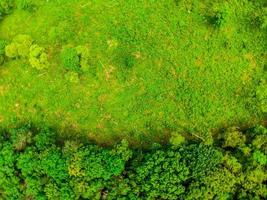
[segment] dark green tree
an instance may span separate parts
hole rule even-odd
[[[60,54],[61,60],[63,65],[66,69],[79,72],[80,70],[80,62],[77,50],[74,48],[66,48],[62,50],[61,55]]]

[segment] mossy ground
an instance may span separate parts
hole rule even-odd
[[[50,68],[38,71],[22,60],[7,60],[0,68],[0,122],[2,127],[7,127],[20,122],[30,121],[34,123],[57,127],[65,133],[80,134],[95,140],[100,143],[111,143],[121,137],[130,138],[132,142],[140,143],[155,140],[167,140],[171,132],[184,132],[193,133],[203,139],[209,137],[210,132],[218,128],[232,126],[252,125],[264,120],[264,116],[258,104],[256,90],[265,72],[267,39],[266,29],[261,28],[260,14],[263,8],[264,1],[209,1],[184,0],[144,1],[131,0],[127,1],[87,0],[53,0],[48,1],[36,0],[30,10],[16,9],[0,22],[0,38],[10,40],[20,33],[30,35],[36,43],[46,48],[49,58]],[[67,71],[62,65],[60,58],[61,49],[67,46],[73,47],[84,44],[90,51],[90,72],[79,75],[79,83],[71,83],[65,76]]]

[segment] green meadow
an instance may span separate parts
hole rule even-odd
[[[221,1],[199,0],[166,0],[162,1],[146,0],[142,1],[132,0],[48,0],[21,0],[15,1],[1,0],[0,40],[7,42],[5,47],[13,43],[16,37],[23,36],[31,38],[31,43],[39,46],[47,57],[43,67],[32,67],[27,55],[8,56],[2,53],[2,64],[0,68],[0,122],[2,128],[10,128],[17,124],[28,122],[38,125],[45,125],[57,128],[62,136],[86,137],[100,144],[112,144],[122,138],[128,139],[131,144],[140,145],[156,141],[166,143],[171,135],[178,133],[190,138],[197,138],[208,143],[212,135],[224,128],[233,126],[246,127],[264,123],[266,110],[266,62],[267,32],[266,1],[262,0]],[[75,49],[83,47],[84,66],[80,63],[82,55],[75,55]]]

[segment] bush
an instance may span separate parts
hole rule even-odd
[[[14,0],[1,0],[0,3],[0,18],[5,15],[10,13],[11,12],[13,7],[14,7]]]
[[[89,51],[87,47],[83,46],[78,46],[75,48],[66,48],[62,50],[61,55],[61,59],[63,66],[69,70],[77,72],[87,72],[89,68]]]
[[[180,134],[176,133],[173,133],[170,139],[170,143],[175,146],[177,146],[181,145],[185,142],[185,138]]]
[[[30,47],[29,58],[29,62],[32,67],[37,69],[40,70],[47,68],[48,68],[49,63],[48,62],[48,57],[46,53],[45,52],[44,48],[41,47],[35,44]]]
[[[30,48],[33,42],[32,38],[30,36],[26,35],[18,35],[13,39],[12,43],[6,46],[5,49],[6,56],[10,58],[27,58],[29,55]]]
[[[61,53],[61,59],[63,66],[69,70],[75,71],[78,72],[80,71],[80,62],[77,50],[74,48],[65,48],[67,49],[63,49]]]
[[[267,163],[267,156],[263,153],[262,152],[257,150],[257,152],[256,150],[253,154],[253,159],[261,165],[266,165]]]
[[[228,3],[222,4],[214,2],[211,8],[210,12],[207,17],[208,22],[215,27],[219,28],[224,26],[225,25],[229,22],[229,11],[230,13],[229,7],[226,6],[227,4]]]
[[[18,52],[17,45],[13,43],[9,44],[9,45],[5,47],[5,53],[7,57],[12,58],[17,58],[18,56]]]
[[[9,44],[5,46],[5,53],[7,57],[12,58],[19,58],[28,59],[29,62],[32,67],[36,69],[41,70],[47,68],[48,68],[49,64],[48,61],[48,57],[46,53],[44,48],[36,44],[33,44],[33,41],[31,37],[27,35],[18,35],[13,39],[12,43]]]
[[[224,134],[224,147],[232,147],[243,146],[245,143],[246,139],[245,135],[241,134],[243,133],[239,131],[234,129],[231,129],[227,130]]]

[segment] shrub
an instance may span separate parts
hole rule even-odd
[[[61,59],[63,66],[69,70],[75,71],[78,72],[80,71],[80,62],[77,50],[74,48],[65,48],[67,49],[63,49],[61,53]]]
[[[262,152],[257,150],[257,152],[256,150],[253,154],[253,160],[254,160],[260,164],[261,165],[266,165],[267,163],[267,156],[263,153]]]
[[[210,12],[207,17],[208,22],[215,27],[219,27],[218,28],[222,27],[228,23],[229,19],[229,14],[230,10],[229,9],[226,5],[228,4],[222,4],[214,2],[212,6]]]
[[[232,147],[243,146],[245,143],[246,139],[245,135],[241,134],[243,133],[239,131],[234,129],[231,129],[227,130],[224,134],[224,147]]]
[[[7,57],[14,58],[19,58],[19,57],[23,58],[27,58],[29,55],[30,48],[33,42],[33,41],[30,36],[26,35],[18,35],[13,39],[12,43],[6,46],[5,51]]]
[[[236,173],[240,172],[241,168],[242,170],[242,165],[239,163],[237,158],[228,154],[227,153],[224,157],[224,166],[233,173]]]
[[[0,3],[0,17],[4,15],[9,14],[12,10],[12,9],[14,6],[14,0],[1,0]]]
[[[48,57],[46,53],[45,52],[44,48],[39,46],[35,44],[30,47],[29,58],[29,62],[32,67],[37,69],[40,70],[47,68],[48,68],[49,63],[48,62]]]
[[[69,70],[77,72],[87,72],[89,68],[89,51],[87,47],[83,46],[78,46],[75,48],[67,48],[62,50],[61,55],[61,59],[63,66]]]
[[[15,37],[12,42],[13,43],[17,45],[17,49],[18,53],[19,56],[24,58],[28,57],[29,53],[29,50],[33,42],[32,38],[28,35],[19,35]]]
[[[181,145],[185,142],[185,138],[180,134],[175,133],[173,134],[172,135],[170,139],[170,143],[175,146],[177,146]]]
[[[259,135],[255,136],[255,137],[252,142],[252,145],[255,147],[253,148],[259,149],[263,147],[265,145],[267,145],[267,135]]]
[[[33,41],[30,36],[26,35],[18,35],[13,39],[12,43],[9,44],[5,46],[5,53],[7,57],[12,58],[21,58],[28,59],[29,62],[32,67],[36,69],[41,70],[47,68],[48,68],[49,64],[48,61],[48,57],[46,53],[44,48],[36,44],[33,44]]]
[[[17,45],[13,43],[10,44],[5,47],[5,53],[7,57],[12,58],[17,58],[18,56],[18,52]]]

